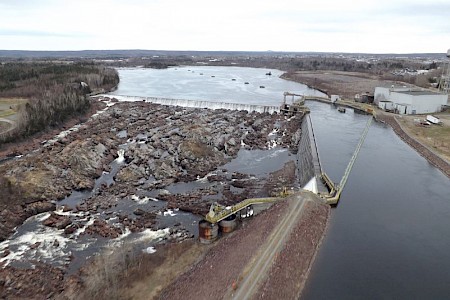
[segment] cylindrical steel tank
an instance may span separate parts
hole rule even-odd
[[[223,233],[229,233],[233,231],[236,228],[237,224],[237,219],[235,214],[232,215],[221,221],[219,223],[220,228]]]
[[[213,224],[205,220],[201,220],[199,223],[199,241],[202,243],[207,244],[211,243],[217,239],[219,226],[217,224]]]

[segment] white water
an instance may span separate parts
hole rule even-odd
[[[116,163],[120,164],[124,162],[125,158],[124,157],[125,150],[124,149],[120,149],[117,151],[118,157],[115,159]]]
[[[318,193],[318,189],[317,184],[316,177],[314,177],[302,188],[305,190],[312,192],[316,194]]]
[[[279,112],[279,106],[246,104],[232,103],[217,101],[194,100],[184,99],[159,98],[155,97],[130,96],[118,95],[110,96],[112,95],[102,95],[102,97],[113,97],[120,101],[131,101],[129,102],[142,101],[149,102],[157,104],[175,106],[194,108],[205,108],[212,109],[245,110],[250,112],[254,112],[253,111],[262,113],[266,112],[270,113]]]

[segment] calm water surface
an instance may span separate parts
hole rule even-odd
[[[327,234],[317,257],[303,295],[303,299],[448,299],[450,295],[450,180],[399,139],[389,127],[379,123],[373,123],[343,192],[339,206],[333,210]],[[323,167],[335,182],[339,181],[367,120],[367,116],[356,114],[347,108],[347,114],[341,114],[328,105],[309,102],[313,122]]]
[[[283,93],[287,91],[299,94],[316,95],[324,95],[304,85],[278,78],[283,72],[276,70],[235,67],[220,67],[196,66],[194,67],[180,67],[160,70],[156,69],[140,68],[118,69],[120,80],[119,88],[111,94],[117,95],[161,97],[166,98],[216,101],[248,104],[271,105],[279,105],[283,99]],[[264,75],[271,70],[272,76]]]

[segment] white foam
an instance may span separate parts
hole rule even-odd
[[[51,214],[48,212],[44,212],[46,213],[43,213],[33,216],[31,220],[33,219],[39,222],[41,222],[45,220],[50,217]]]
[[[302,189],[310,191],[316,194],[318,193],[318,190],[317,183],[315,175]]]
[[[158,201],[158,200],[154,198],[144,197],[142,199],[138,196],[137,195],[133,195],[132,194],[131,199],[141,205],[147,204],[149,201],[150,200],[154,201]]]
[[[119,149],[117,153],[118,153],[118,158],[115,159],[116,163],[120,164],[124,162],[125,158],[124,157],[125,150],[123,149]]]
[[[277,134],[278,130],[277,128],[274,128],[271,133],[268,134],[269,137]]]
[[[12,261],[18,260],[22,260],[25,254],[30,255],[32,259],[38,260],[47,259],[62,261],[66,261],[69,254],[65,249],[70,240],[63,236],[64,229],[59,230],[51,227],[41,225],[33,232],[27,232],[12,239],[0,243],[0,250],[5,250],[7,246],[11,251],[9,255],[0,259],[0,262],[5,262],[5,266],[9,265]],[[34,249],[30,248],[37,243],[41,243]],[[10,249],[18,247],[15,251]],[[55,246],[55,240],[58,245],[59,246]]]
[[[62,216],[70,216],[83,217],[87,215],[89,213],[87,212],[80,211],[78,212],[68,211],[64,211],[64,207],[62,205],[61,207],[57,207],[57,209],[53,212],[56,214]]]
[[[154,241],[152,240],[160,239],[170,234],[170,228],[166,228],[164,229],[157,230],[155,231],[150,229],[146,229],[143,231],[137,234],[138,235],[134,240],[135,243]]]
[[[201,179],[200,176],[197,176],[196,182],[197,180],[197,182],[201,182],[203,183],[208,182],[208,177],[211,176],[216,176],[217,174],[218,173],[211,172],[207,174],[203,177]]]
[[[174,210],[168,209],[167,211],[163,212],[163,216],[170,216],[172,217],[178,215],[174,213]],[[175,209],[175,211],[177,211],[180,209]]]
[[[268,150],[270,150],[278,146],[278,144],[276,140],[274,139],[275,140],[271,140],[267,142],[267,146]]]
[[[156,249],[153,247],[149,247],[143,250],[144,253],[152,254],[156,252]]]
[[[92,225],[93,223],[94,225],[95,218],[91,217],[93,218],[91,218],[87,221],[83,227],[79,228],[75,231],[73,235],[75,236],[79,236],[81,234],[85,232],[86,228]]]
[[[287,151],[287,149],[280,149],[273,151],[269,154],[265,156],[260,157],[255,159],[255,161],[260,162],[266,159],[273,158],[274,158],[282,153]]]
[[[267,112],[271,113],[280,111],[278,106],[244,104],[236,103],[230,103],[219,101],[192,100],[184,99],[176,99],[153,97],[128,96],[118,95],[112,96],[120,101],[142,101],[165,105],[186,107],[195,108],[221,109],[236,110],[246,110],[250,112],[254,111],[261,112]],[[111,95],[102,94],[103,97],[111,98]]]

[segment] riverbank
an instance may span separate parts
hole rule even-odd
[[[354,99],[356,94],[363,94],[367,92],[372,93],[376,87],[389,87],[393,85],[410,85],[405,83],[396,81],[381,80],[375,75],[366,73],[356,72],[330,71],[297,71],[293,72],[284,73],[281,78],[294,81],[300,83],[305,84],[312,88],[323,92],[328,95],[339,95],[343,98],[348,99]]]
[[[412,136],[407,133],[402,127],[397,119],[394,115],[386,113],[379,113],[376,117],[377,120],[385,123],[391,126],[394,131],[402,140],[413,148],[431,164],[437,168],[448,177],[450,178],[450,164],[433,151],[418,141]]]
[[[338,100],[336,104],[342,106],[350,107],[366,113],[372,113],[376,120],[383,122],[389,125],[399,137],[415,150],[429,162],[450,178],[450,164],[431,149],[434,145],[429,145],[425,146],[424,143],[418,141],[411,133],[404,130],[397,119],[393,114],[383,112],[374,106],[349,100],[357,93],[361,93],[361,89],[371,91],[377,86],[389,86],[395,82],[379,80],[366,74],[339,72],[311,72],[303,72],[287,73],[283,74],[283,78],[301,83],[306,84],[312,88],[317,88],[321,89],[328,94],[334,94],[348,96],[343,100]],[[314,97],[309,99],[331,104],[331,101]]]

